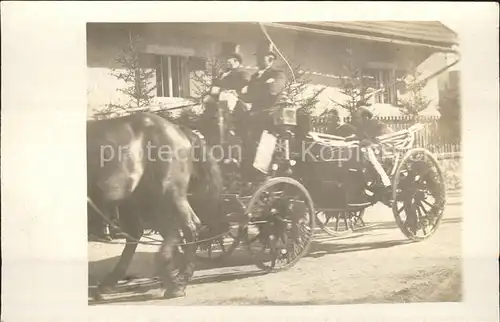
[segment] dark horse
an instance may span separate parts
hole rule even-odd
[[[100,211],[110,217],[117,217],[118,208],[121,229],[133,239],[129,238],[118,263],[114,269],[100,284],[95,295],[98,299],[101,293],[115,285],[125,274],[137,247],[137,241],[143,236],[143,222],[148,221],[161,234],[163,241],[156,257],[157,272],[161,280],[165,297],[175,297],[184,296],[186,286],[194,272],[194,256],[196,244],[186,245],[182,257],[177,247],[181,238],[180,233],[181,229],[187,243],[195,240],[200,219],[216,226],[222,179],[217,163],[209,153],[194,153],[196,145],[206,148],[203,141],[192,131],[174,124],[157,115],[148,113],[137,113],[132,115],[111,119],[87,122],[87,180],[88,196]],[[203,205],[203,211],[193,211],[192,204]],[[183,257],[180,264],[174,267],[174,258]],[[174,274],[174,268],[179,268],[179,275]],[[188,194],[192,195],[193,201],[188,202]]]

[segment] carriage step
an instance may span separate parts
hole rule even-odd
[[[372,202],[365,202],[363,203],[356,203],[348,204],[346,205],[350,208],[362,208],[367,207],[373,204]]]

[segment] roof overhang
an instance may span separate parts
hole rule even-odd
[[[266,26],[303,32],[313,33],[340,37],[353,38],[368,41],[378,42],[410,46],[423,47],[440,52],[458,53],[458,43],[455,33],[438,22],[413,22],[319,22],[315,23],[301,22],[265,22]],[[400,25],[389,25],[395,23]]]

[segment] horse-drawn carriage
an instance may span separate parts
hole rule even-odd
[[[242,195],[229,191],[223,196],[227,202],[227,213],[238,214],[232,217],[233,230],[221,239],[203,245],[198,251],[198,258],[221,259],[226,258],[241,244],[248,248],[257,260],[258,266],[267,270],[277,270],[290,267],[306,252],[313,236],[315,223],[328,234],[337,236],[364,226],[363,216],[366,208],[380,202],[391,208],[397,225],[407,238],[417,241],[430,237],[438,228],[445,205],[445,190],[443,174],[435,157],[426,149],[414,147],[415,135],[423,126],[418,124],[408,129],[379,136],[368,145],[357,139],[312,132],[298,128],[295,106],[283,105],[275,109],[273,131],[265,131],[262,135],[254,165],[268,173],[268,179],[258,185],[253,195]],[[390,185],[384,185],[379,174],[368,160],[367,153],[373,153],[390,181]],[[227,185],[238,186],[237,168],[225,168]],[[252,247],[258,242],[266,256],[259,256]],[[222,101],[219,106],[220,115],[227,115],[227,104]],[[357,197],[365,192],[369,197],[361,200]],[[223,116],[219,125],[225,125]],[[228,142],[224,136],[222,142]],[[222,135],[228,131],[221,130]]]
[[[445,203],[445,191],[443,175],[436,160],[428,150],[413,147],[414,136],[419,126],[378,137],[375,144],[365,146],[358,140],[301,130],[298,125],[296,108],[287,104],[278,105],[273,110],[273,125],[262,133],[253,164],[265,176],[253,182],[248,182],[242,187],[239,177],[242,171],[239,161],[234,159],[226,150],[233,148],[236,138],[227,127],[228,103],[221,99],[218,103],[219,114],[220,144],[224,153],[218,163],[224,178],[223,191],[218,202],[224,219],[217,222],[217,226],[204,226],[194,241],[192,225],[193,211],[187,203],[192,201],[185,186],[176,186],[160,192],[156,183],[147,181],[148,171],[160,171],[161,177],[149,176],[150,180],[168,180],[169,176],[179,176],[178,181],[190,178],[181,171],[188,164],[181,160],[171,160],[167,163],[147,162],[143,164],[128,164],[129,168],[119,165],[100,175],[109,186],[107,199],[116,198],[117,191],[132,211],[137,211],[138,201],[162,205],[162,212],[170,212],[168,207],[175,206],[186,227],[179,230],[188,233],[184,243],[172,236],[172,221],[165,221],[166,217],[157,217],[163,238],[159,254],[165,257],[158,267],[171,269],[172,255],[166,255],[165,248],[174,246],[196,248],[197,258],[220,259],[227,258],[240,244],[245,247],[258,267],[268,272],[287,269],[293,266],[306,254],[313,239],[316,223],[329,234],[338,235],[341,221],[348,229],[363,223],[362,214],[366,208],[380,201],[391,208],[398,226],[408,238],[416,241],[426,239],[435,232],[441,219]],[[141,115],[135,118],[111,120],[109,124],[95,124],[117,140],[135,144],[137,156],[144,152],[145,142],[142,138],[152,135],[157,140],[186,149],[192,149],[181,141],[175,142],[170,139],[174,135],[184,135],[179,128],[177,133],[163,132],[168,125],[166,121],[153,115]],[[133,215],[128,217],[126,236],[128,241],[119,263],[108,279],[112,285],[124,274],[143,232],[142,227]],[[180,285],[185,285],[192,275],[192,269],[185,265],[182,273],[163,273],[164,285],[171,285],[172,280],[183,281]],[[371,152],[375,154],[391,182],[388,187],[381,184],[381,178],[371,163],[366,163],[366,155]],[[111,127],[127,128],[137,134],[133,137],[107,129]],[[360,203],[356,198],[361,191],[370,191],[371,199]],[[183,292],[174,287],[164,296],[182,296]],[[136,183],[135,189],[122,178],[144,178]],[[92,202],[89,197],[89,203],[101,216],[105,217]],[[208,174],[206,183],[215,180]],[[207,193],[194,193],[194,198]],[[100,172],[96,164],[92,169]],[[167,200],[162,199],[166,191]],[[98,140],[92,139],[97,147]],[[185,277],[180,279],[171,274]],[[213,167],[208,162],[206,168]]]

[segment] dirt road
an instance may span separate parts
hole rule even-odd
[[[437,233],[428,240],[418,243],[409,243],[395,225],[390,210],[381,205],[370,208],[365,215],[365,220],[375,226],[342,238],[332,238],[319,230],[308,255],[299,261],[297,265],[288,271],[264,275],[249,262],[247,253],[237,252],[222,265],[200,265],[192,283],[187,290],[187,297],[169,300],[158,299],[158,289],[141,288],[144,293],[130,292],[104,296],[109,304],[160,305],[297,305],[324,304],[429,302],[461,300],[461,209],[459,196],[450,196],[442,223]],[[111,268],[121,250],[121,246],[89,243],[89,277],[92,284]],[[140,246],[128,274],[147,277],[153,276],[153,257],[156,247]]]

